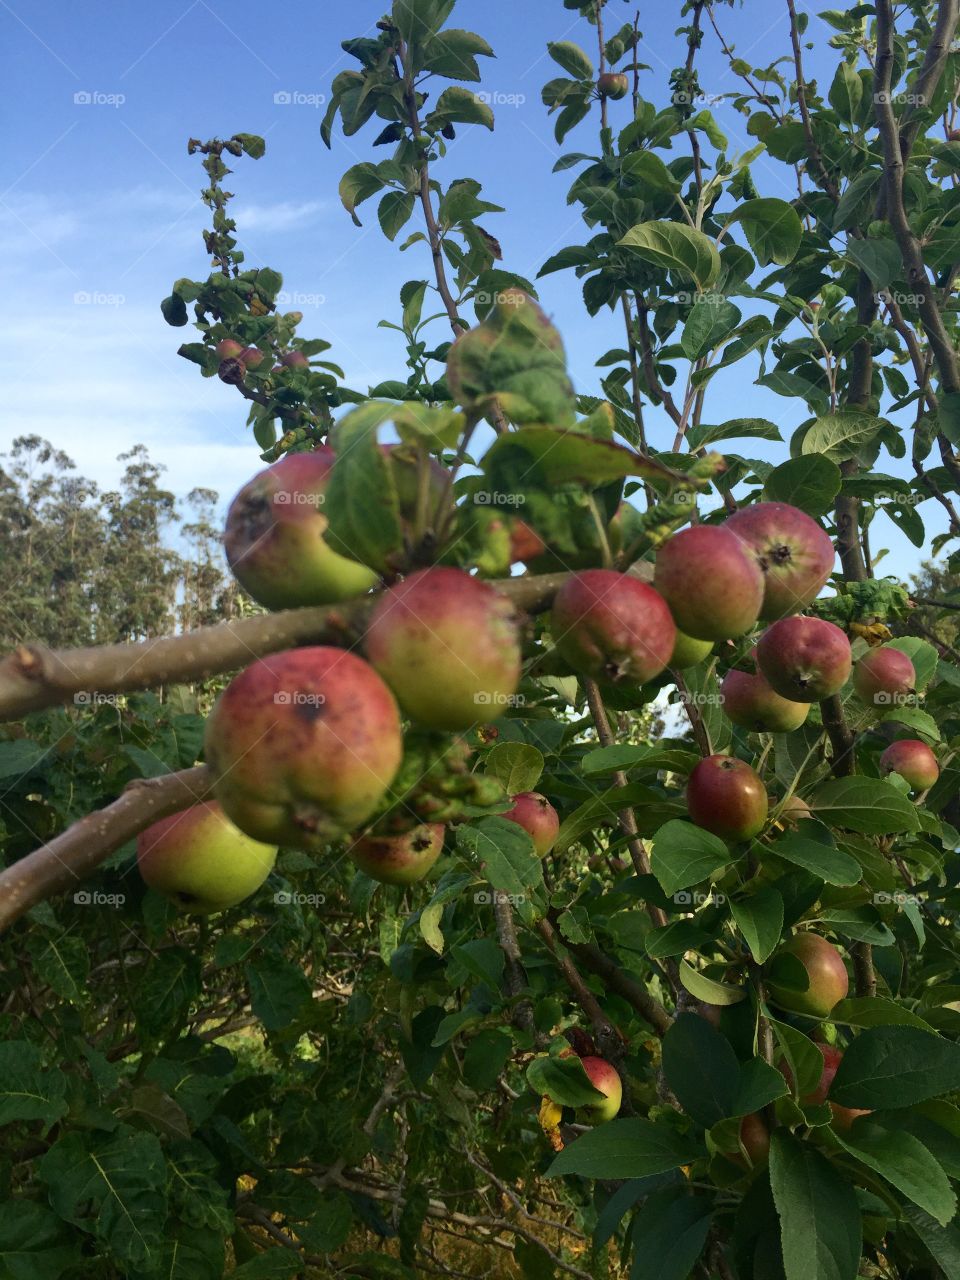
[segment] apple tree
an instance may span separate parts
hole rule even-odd
[[[683,3],[676,66],[665,79],[642,64],[639,19],[617,25],[615,0],[564,0],[545,39],[554,72],[541,93],[560,153],[583,234],[542,263],[623,330],[590,388],[572,386],[561,335],[537,300],[537,281],[513,272],[499,194],[447,171],[459,132],[496,126],[481,85],[488,41],[453,24],[454,0],[397,0],[372,33],[343,43],[355,65],[334,78],[321,140],[372,148],[339,183],[347,215],[372,221],[419,265],[388,321],[406,363],[397,379],[358,392],[296,313],[279,311],[280,273],[244,263],[224,184],[232,165],[266,153],[255,134],[189,142],[204,169],[209,277],[177,280],[161,308],[168,325],[196,330],[179,354],[247,401],[252,477],[230,505],[223,542],[232,573],[252,602],[241,617],[135,643],[69,649],[22,643],[0,663],[7,868],[0,873],[3,1176],[0,1275],[205,1277],[491,1275],[817,1280],[960,1276],[960,1037],[957,922],[960,653],[934,618],[956,612],[960,415],[955,279],[960,262],[957,0],[882,1],[824,13],[830,82],[807,80],[808,15],[786,0],[783,47],[758,66],[727,42],[724,3]],[[908,583],[878,571],[891,526],[935,562],[918,602]],[[784,402],[778,419],[730,417],[719,389],[732,368]],[[705,41],[726,57],[736,90],[723,98],[749,145],[732,143],[699,76]],[[751,441],[782,446],[777,462],[750,456]]]

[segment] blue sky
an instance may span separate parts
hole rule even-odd
[[[376,322],[396,318],[401,284],[429,273],[421,245],[401,255],[379,233],[373,201],[361,207],[363,229],[353,226],[336,193],[344,169],[371,156],[369,131],[348,140],[337,134],[332,154],[320,142],[321,101],[337,71],[355,64],[340,51],[341,39],[370,32],[387,0],[322,1],[266,8],[250,0],[170,0],[149,6],[99,0],[0,0],[0,62],[6,97],[5,162],[0,221],[6,251],[3,361],[7,414],[0,433],[3,448],[17,433],[38,432],[69,453],[85,473],[108,486],[122,470],[115,456],[141,441],[167,469],[167,483],[181,495],[197,484],[217,489],[225,502],[259,464],[240,398],[175,355],[190,332],[165,326],[158,305],[178,276],[204,277],[209,269],[200,237],[207,213],[198,200],[201,168],[186,152],[186,138],[259,132],[268,142],[264,159],[238,161],[228,184],[248,264],[280,269],[293,305],[305,313],[301,334],[329,339],[351,385],[361,387],[404,374],[402,340]],[[586,229],[565,198],[572,174],[550,172],[560,151],[591,150],[596,123],[584,124],[558,148],[539,93],[557,70],[544,49],[548,39],[575,39],[593,54],[594,30],[556,0],[459,0],[451,24],[479,31],[493,44],[497,60],[484,60],[483,90],[495,96],[496,132],[462,128],[437,176],[479,178],[486,198],[507,208],[486,221],[503,245],[505,267],[533,277],[549,254],[585,238]],[[623,339],[611,314],[588,320],[572,272],[545,277],[540,296],[565,335],[577,389],[597,389],[596,358]],[[748,62],[766,63],[789,49],[785,5],[749,0],[742,6],[716,8],[722,32]],[[785,436],[807,416],[806,408],[750,384],[755,371],[738,370],[714,381],[706,421],[761,414],[782,424]],[[683,58],[677,3],[645,7],[642,92],[662,106],[669,70]],[[702,88],[710,95],[730,92],[737,85],[709,28],[700,60]],[[874,527],[873,542],[894,552],[887,564],[907,572],[918,557],[885,518]],[[808,78],[832,66],[828,29],[811,9]],[[756,177],[763,194],[791,197],[787,170],[760,162]],[[740,117],[722,103],[715,108],[737,152],[751,146]],[[655,446],[668,447],[673,434],[664,414],[650,410],[648,431]],[[609,28],[631,18],[635,6],[611,0]],[[749,456],[776,457],[763,443],[741,442]],[[629,106],[611,104],[615,122],[627,123]]]

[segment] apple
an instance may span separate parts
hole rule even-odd
[[[216,345],[216,352],[221,360],[237,359],[240,358],[244,349],[242,343],[236,341],[232,339],[222,339]]]
[[[879,762],[881,771],[884,775],[894,772],[904,779],[914,791],[925,791],[934,785],[939,776],[939,766],[934,752],[923,741],[912,739],[901,739],[889,745],[882,754]]]
[[[828,698],[842,688],[850,674],[852,663],[850,644],[846,634],[832,623],[813,617],[791,616],[776,622],[763,633],[757,645],[757,665],[776,693],[792,701],[810,703]]]
[[[228,511],[224,541],[228,562],[240,585],[259,603],[272,610],[335,603],[362,595],[376,583],[377,576],[371,569],[335,552],[323,538],[328,522],[323,512],[324,495],[336,457],[328,446],[323,446],[310,452],[286,453],[278,462],[254,476],[236,495]]]
[[[406,715],[429,729],[457,731],[498,718],[514,699],[520,677],[521,657],[518,629],[511,604],[491,586],[456,568],[438,567],[418,571],[381,594],[368,623],[364,647],[371,663],[392,689]]]
[[[600,1124],[615,1118],[620,1109],[622,1101],[622,1082],[618,1072],[611,1064],[601,1057],[592,1055],[578,1055],[572,1047],[560,1051],[559,1058],[580,1057],[580,1062],[592,1085],[606,1096],[602,1100],[577,1108],[577,1119],[582,1123],[592,1125]]]
[[[798,508],[780,502],[766,502],[742,508],[728,518],[723,526],[740,539],[753,553],[764,575],[765,587],[760,618],[765,621],[773,621],[798,612],[817,597],[830,576],[835,560],[835,551],[832,541],[818,523]]]
[[[205,724],[205,759],[214,776],[214,792],[229,818],[253,839],[306,850],[318,850],[368,821],[383,799],[401,764],[402,742],[398,710],[392,694],[378,674],[358,656],[336,647],[318,646],[285,651],[257,661],[233,679],[220,696]]]
[[[848,1108],[829,1101],[828,1094],[843,1057],[843,1051],[831,1045],[814,1042],[823,1059],[823,1068],[817,1087],[809,1093],[801,1096],[800,1101],[805,1105],[821,1105],[828,1102],[832,1113],[834,1127],[841,1130],[848,1130],[859,1115],[871,1114],[870,1110]],[[792,1074],[785,1062],[781,1062],[780,1069],[789,1083],[793,1084]]]
[[[671,669],[682,670],[703,662],[713,652],[713,642],[709,640],[701,640],[687,635],[678,629],[669,665]]]
[[[512,797],[514,802],[512,808],[501,816],[521,826],[532,838],[536,852],[541,857],[545,856],[552,848],[558,834],[560,822],[556,810],[542,794],[535,792],[527,792]]]
[[[724,839],[736,841],[749,839],[758,834],[766,824],[768,809],[767,793],[760,777],[749,765],[733,756],[717,754],[705,758],[696,765],[689,776],[686,793],[687,806],[690,818],[697,825]]]
[[[622,73],[605,72],[597,78],[597,90],[601,96],[615,100],[622,100],[629,91],[629,83],[627,75]]]
[[[302,351],[296,350],[291,350],[280,357],[280,366],[289,368],[309,367],[309,362],[308,358]]]
[[[881,646],[867,652],[856,664],[853,675],[854,688],[863,702],[869,705],[884,707],[903,701],[904,697],[913,691],[916,683],[916,670],[909,656],[894,647]]]
[[[801,991],[781,985],[768,978],[767,987],[771,999],[783,1009],[821,1019],[828,1017],[836,1004],[847,996],[849,985],[847,970],[840,952],[824,938],[811,932],[801,932],[793,935],[778,953],[792,955],[802,964],[809,978],[808,989]]]
[[[218,802],[211,799],[159,821],[140,833],[137,839],[137,861],[140,874],[146,884],[176,904],[181,910],[197,914],[219,912],[240,903],[260,887],[273,869],[278,852],[275,844],[265,844],[251,838],[231,822]]]
[[[531,526],[522,520],[513,520],[510,531],[510,549],[511,563],[526,562],[535,559],[546,552],[547,545]]]
[[[423,879],[433,866],[442,852],[445,828],[442,823],[420,825],[400,835],[390,836],[363,835],[349,849],[350,856],[359,869],[373,879],[386,884],[404,886],[411,885]]]
[[[642,684],[659,674],[666,668],[673,651],[676,629],[668,606],[656,590],[634,578],[614,571],[601,569],[581,571],[568,579],[556,594],[550,617],[550,628],[557,650],[579,674],[615,684]]]
[[[253,369],[258,368],[265,358],[265,354],[255,346],[245,348],[240,352],[238,357],[246,368]]]
[[[746,552],[739,540],[723,526],[695,525],[669,538],[657,551],[654,584],[665,599],[680,630],[697,639],[713,641],[738,637],[751,630],[757,620],[764,595],[764,577],[754,558]]]
[[[780,811],[779,820],[785,826],[795,827],[799,821],[813,818],[813,813],[808,804],[794,793],[786,801]]]
[[[759,1111],[745,1115],[741,1120],[738,1133],[739,1140],[749,1159],[749,1167],[762,1167],[767,1163],[770,1147],[770,1132],[765,1120]],[[742,1155],[734,1158],[738,1164],[747,1164]]]
[[[721,683],[720,693],[724,712],[735,725],[757,732],[787,733],[794,730],[804,723],[809,713],[810,704],[790,701],[776,693],[761,673],[752,674],[732,668]]]

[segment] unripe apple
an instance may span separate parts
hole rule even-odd
[[[832,541],[818,523],[800,509],[784,503],[768,502],[741,508],[726,520],[724,527],[744,542],[753,552],[764,576],[765,586],[760,619],[771,621],[799,612],[817,596],[830,576],[835,560],[835,551]]]
[[[335,647],[317,646],[281,652],[255,662],[234,678],[221,694],[206,722],[205,759],[215,778],[214,792],[229,817],[253,839],[314,851],[360,826],[373,815],[398,771],[402,756],[400,720],[394,697],[375,671],[357,656]]]
[[[883,708],[900,701],[915,688],[916,680],[916,671],[913,663],[905,653],[893,647],[881,646],[867,652],[856,664],[853,675],[854,689],[865,704]]]
[[[717,754],[705,758],[696,765],[689,776],[686,793],[687,806],[690,818],[697,825],[724,839],[736,841],[749,839],[758,834],[766,824],[768,809],[767,793],[760,777],[749,765],[733,756]]]
[[[843,1051],[831,1045],[814,1042],[823,1059],[823,1068],[817,1087],[809,1093],[801,1096],[800,1101],[806,1105],[821,1105],[828,1102],[833,1116],[832,1122],[834,1127],[840,1130],[848,1130],[859,1115],[871,1114],[870,1110],[848,1108],[829,1101],[828,1094],[843,1057]],[[785,1062],[781,1062],[778,1067],[792,1086],[793,1082],[792,1073]]]
[[[558,834],[560,823],[556,810],[544,796],[536,792],[526,792],[513,797],[513,807],[500,816],[521,826],[532,838],[536,852],[541,857],[545,856],[553,846]]]
[[[328,522],[323,512],[324,497],[335,459],[331,448],[323,446],[311,452],[285,454],[278,462],[254,476],[235,497],[228,512],[224,541],[228,562],[239,583],[257,601],[272,610],[335,603],[364,594],[378,579],[371,569],[335,552],[323,538]]]
[[[786,826],[795,827],[799,821],[812,818],[813,815],[809,805],[794,793],[786,801],[779,814],[779,821]]]
[[[757,646],[757,662],[762,673],[776,692],[791,701],[810,703],[823,700],[841,689],[849,676],[852,664],[850,644],[846,634],[832,623],[817,618],[794,616],[777,621],[762,634]]]
[[[849,980],[845,964],[839,951],[825,939],[811,932],[795,933],[779,952],[794,956],[803,966],[809,978],[809,987],[802,991],[780,985],[770,978],[766,986],[771,999],[783,1009],[821,1019],[828,1017],[837,1003],[846,997],[849,989]]]
[[[593,1086],[606,1096],[603,1100],[577,1109],[577,1118],[585,1124],[596,1125],[611,1120],[619,1113],[622,1101],[622,1084],[619,1074],[613,1066],[603,1058],[592,1056],[581,1057],[581,1063]]]
[[[750,1167],[762,1167],[767,1163],[770,1147],[770,1135],[768,1127],[761,1113],[756,1112],[743,1116],[740,1123],[738,1137],[749,1158]],[[735,1157],[737,1163],[746,1164],[742,1156]]]
[[[221,360],[234,359],[240,358],[244,349],[242,344],[232,339],[221,339],[216,346],[216,352]]]
[[[393,836],[362,836],[349,850],[350,856],[359,869],[373,879],[385,884],[407,886],[422,880],[434,865],[442,852],[445,828],[443,824],[424,824],[402,834]]]
[[[243,348],[238,357],[247,368],[252,369],[257,369],[266,357],[264,353],[258,348],[254,346]]]
[[[934,752],[923,741],[910,739],[901,739],[889,745],[882,754],[879,762],[881,771],[884,775],[894,772],[904,779],[914,791],[925,791],[934,785],[939,776],[939,766]]]
[[[146,884],[172,901],[183,911],[200,914],[222,911],[243,901],[260,887],[274,868],[278,847],[256,841],[232,824],[217,801],[211,799],[161,820],[140,833],[137,839],[137,860],[140,873]]]
[[[309,368],[309,363],[308,357],[301,351],[297,350],[292,350],[281,356],[280,363],[282,367],[293,368]]]
[[[669,538],[657,551],[654,583],[667,602],[678,627],[692,637],[711,641],[738,637],[751,630],[757,620],[764,593],[764,577],[757,564],[733,534],[721,526],[695,525]]]
[[[601,96],[615,100],[622,100],[629,91],[629,83],[627,75],[623,73],[605,72],[597,78],[597,90]]]
[[[556,595],[550,617],[550,628],[557,650],[579,674],[615,684],[643,684],[665,670],[673,650],[676,630],[669,608],[656,590],[632,577],[609,570],[588,570],[576,574],[567,580]]]
[[[514,697],[520,677],[521,657],[519,637],[512,605],[491,586],[456,568],[438,567],[418,571],[382,594],[367,626],[365,645],[369,660],[393,690],[405,714],[428,728],[456,731],[499,718]]]
[[[669,665],[671,669],[682,670],[703,662],[713,652],[713,642],[709,640],[701,640],[687,635],[678,629]]]
[[[788,733],[803,724],[809,714],[810,704],[793,702],[776,693],[761,673],[752,674],[732,668],[723,679],[720,690],[723,710],[733,723],[755,732]]]

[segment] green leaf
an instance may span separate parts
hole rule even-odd
[[[779,839],[770,846],[770,852],[793,864],[803,868],[827,883],[837,886],[847,887],[859,883],[864,872],[856,859],[841,850],[797,834],[790,833]]]
[[[11,1040],[0,1042],[0,1127],[16,1121],[42,1121],[47,1128],[62,1117],[68,1110],[66,1096],[68,1079],[61,1070],[44,1070],[42,1053],[38,1047],[25,1041]]]
[[[667,1124],[634,1117],[610,1121],[582,1135],[559,1154],[547,1170],[548,1177],[572,1174],[609,1180],[643,1177],[668,1171],[690,1163],[704,1154],[702,1144]]]
[[[698,949],[710,936],[692,919],[684,918],[652,930],[646,936],[645,941],[647,954],[653,958],[667,958],[685,953],[689,950]]]
[[[752,1058],[740,1064],[740,1084],[732,1116],[740,1116],[755,1113],[788,1093],[788,1088],[784,1077],[779,1070],[760,1058]]]
[[[690,451],[693,452],[721,440],[748,438],[758,438],[777,441],[782,441],[782,435],[776,424],[764,418],[737,418],[721,424],[701,424],[693,426],[685,435]]]
[[[858,450],[874,443],[884,425],[879,417],[854,410],[842,410],[819,417],[805,433],[801,445],[802,455],[823,455],[838,462],[855,457]]]
[[[720,867],[728,864],[731,860],[730,849],[720,838],[688,822],[680,820],[671,820],[659,829],[653,838],[651,869],[667,896],[673,896],[679,891],[699,883]]]
[[[774,888],[764,887],[745,899],[731,901],[730,905],[733,918],[744,937],[756,962],[761,965],[774,950],[782,934],[784,915],[784,905],[782,895]]]
[[[638,744],[621,744],[593,749],[584,756],[579,767],[585,778],[623,770],[656,771],[667,769],[675,772],[689,773],[699,760],[699,755],[693,751],[661,747],[656,744],[642,743]]]
[[[148,1036],[158,1036],[179,1016],[199,993],[201,979],[199,958],[185,947],[167,947],[156,954],[143,971],[136,986],[134,1001],[138,1024]]]
[[[782,1052],[792,1075],[794,1092],[801,1096],[814,1090],[819,1083],[823,1070],[823,1058],[816,1046],[806,1035],[789,1025],[770,1018],[770,1023]]]
[[[639,151],[624,156],[621,162],[621,174],[638,182],[645,188],[673,194],[680,190],[680,184],[660,157],[651,151]]]
[[[291,1250],[279,1248],[274,1248],[260,1254],[244,1263],[231,1273],[231,1280],[289,1280],[302,1274],[303,1264],[299,1254]]]
[[[485,771],[501,782],[508,796],[513,796],[534,790],[543,771],[544,757],[536,747],[525,743],[505,742],[496,744],[487,757]]]
[[[161,310],[164,320],[172,327],[184,327],[188,322],[188,314],[184,300],[178,294],[172,294],[161,301]]]
[[[924,1249],[932,1256],[942,1269],[945,1280],[960,1280],[960,1229],[953,1225],[943,1228],[933,1218],[909,1203],[903,1206],[903,1214],[913,1227]]]
[[[846,1050],[830,1092],[831,1100],[848,1107],[876,1110],[907,1107],[950,1092],[960,1087],[960,1046],[939,1036],[909,1026],[881,1026],[865,1029]]]
[[[710,289],[720,274],[721,262],[718,250],[712,240],[701,232],[679,223],[653,221],[636,225],[617,243],[635,250],[645,260],[673,272],[681,278],[693,281],[704,292]]]
[[[541,1055],[534,1058],[527,1069],[526,1076],[528,1085],[535,1094],[548,1097],[561,1106],[576,1107],[596,1104],[603,1097],[592,1084],[579,1058],[575,1055],[564,1058],[554,1055]]]
[[[444,950],[444,938],[439,925],[445,905],[441,902],[431,902],[420,912],[419,923],[420,933],[426,943],[437,955],[442,955]]]
[[[775,1204],[780,1221],[785,1280],[856,1280],[860,1263],[862,1236],[860,1213],[853,1187],[843,1179],[826,1158],[808,1144],[800,1142],[781,1127],[772,1134],[770,1156],[770,1180]]]
[[[681,961],[678,967],[679,976],[683,987],[698,999],[710,1004],[725,1006],[738,1003],[746,997],[746,988],[723,983],[710,978],[700,971],[695,969],[685,961]]]
[[[771,470],[764,481],[764,496],[766,500],[784,502],[797,507],[816,517],[831,509],[842,484],[842,477],[839,466],[829,458],[817,455],[810,455],[790,460]]]
[[[340,181],[339,192],[342,203],[351,216],[356,225],[361,225],[355,211],[358,205],[379,191],[386,185],[379,173],[376,165],[369,162],[363,162],[349,168]]]
[[[681,1013],[664,1036],[662,1048],[662,1065],[667,1082],[684,1111],[706,1129],[734,1114],[740,1085],[740,1066],[729,1040],[704,1019],[693,1013]]]
[[[387,571],[395,556],[402,554],[404,544],[398,497],[389,460],[377,445],[377,428],[394,415],[395,406],[370,400],[347,415],[336,426],[337,465],[332,470],[325,496],[324,513],[329,522],[325,538],[342,555],[368,565],[379,572]]]
[[[69,1269],[80,1264],[78,1241],[70,1242],[64,1223],[46,1207],[22,1198],[7,1198],[0,1221],[0,1280],[57,1280]]]
[[[268,1031],[280,1031],[298,1019],[312,1006],[312,986],[298,965],[279,956],[263,954],[250,962],[245,968],[250,994],[251,1008],[254,1014]]]
[[[383,198],[378,207],[378,218],[382,229],[386,237],[392,241],[407,222],[412,214],[416,197],[413,193],[394,191],[389,191]]]
[[[848,1133],[834,1131],[834,1137],[844,1148],[885,1179],[944,1226],[953,1218],[957,1207],[956,1199],[944,1170],[935,1158],[917,1138],[907,1132],[887,1130],[864,1119],[859,1121]]]
[[[501,817],[492,816],[480,819],[457,828],[457,846],[480,861],[483,873],[495,890],[522,898],[532,889],[542,886],[542,867],[529,834],[517,824]]]
[[[490,106],[467,89],[457,86],[450,86],[442,92],[435,107],[426,118],[425,123],[428,128],[437,131],[448,124],[462,123],[467,124],[479,124],[491,130],[494,128],[494,113]]]
[[[916,689],[923,691],[936,674],[939,660],[937,650],[930,642],[917,637],[896,637],[887,643],[886,647],[894,648],[906,654],[914,664],[916,675]]]
[[[553,488],[560,485],[577,484],[592,488],[631,476],[655,478],[664,476],[668,471],[663,465],[615,442],[595,438],[573,431],[561,431],[549,426],[534,426],[530,425],[499,436],[484,457],[484,471],[490,477],[493,467],[503,467],[514,454],[522,454],[528,457],[527,482],[533,487]]]
[[[771,198],[757,198],[743,202],[726,225],[740,222],[750,247],[762,267],[771,263],[785,265],[791,262],[799,249],[802,236],[802,224],[798,213],[792,205],[783,200]]]
[[[862,1028],[889,1025],[902,1025],[914,1027],[934,1034],[934,1029],[925,1021],[907,1008],[883,996],[849,998],[838,1003],[831,1012],[830,1021]]]
[[[548,42],[547,49],[551,57],[563,70],[576,79],[583,80],[592,80],[595,75],[594,66],[587,54],[575,43],[568,41]]]
[[[847,243],[846,256],[869,276],[872,284],[878,290],[886,289],[904,270],[901,253],[895,241],[891,239],[857,239],[850,237]]]
[[[839,117],[845,124],[854,124],[857,119],[863,91],[863,85],[855,67],[845,61],[839,64],[828,94],[829,101]]]
[[[687,317],[681,337],[681,347],[687,359],[694,360],[728,339],[731,331],[735,328],[741,317],[739,309],[728,301],[708,294],[708,298],[698,298]]]
[[[709,1233],[713,1206],[709,1197],[700,1195],[690,1195],[677,1187],[656,1192],[645,1200],[633,1220],[630,1236],[633,1256],[630,1280],[685,1280],[694,1273],[697,1261],[703,1251]]]
[[[471,1039],[464,1053],[464,1077],[470,1087],[486,1092],[494,1088],[497,1080],[513,1053],[513,1042],[510,1036],[495,1029],[487,1029],[481,1031]]]
[[[494,52],[488,42],[478,34],[460,29],[447,29],[431,37],[424,45],[423,52],[422,69],[455,80],[480,81],[481,75],[476,56],[494,57]]]
[[[919,830],[919,823],[915,807],[893,784],[885,781],[860,777],[834,779],[821,786],[812,796],[811,805],[817,817],[832,825],[864,834],[895,834]]]

